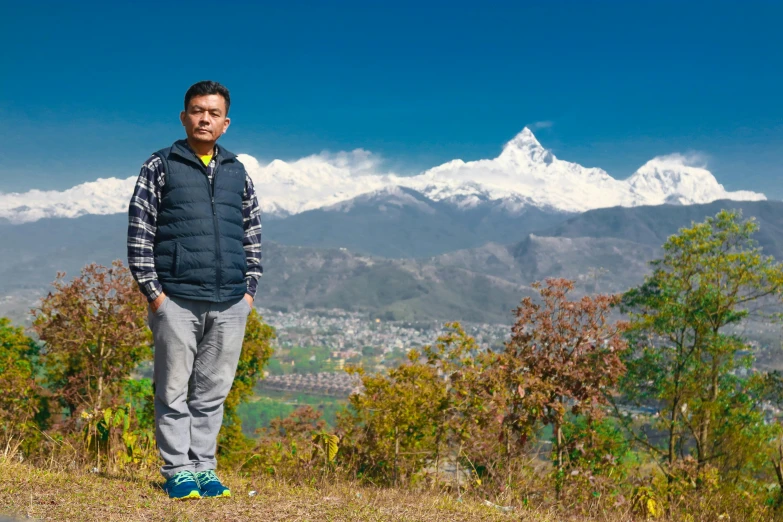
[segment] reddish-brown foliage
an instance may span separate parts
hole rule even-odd
[[[586,296],[574,301],[567,299],[574,286],[573,281],[562,279],[546,279],[545,284],[535,283],[532,287],[539,291],[540,301],[527,296],[515,311],[516,321],[512,328],[512,335],[500,357],[498,368],[509,398],[507,414],[503,421],[525,441],[540,423],[553,426],[553,441],[554,457],[558,470],[562,470],[565,450],[562,429],[567,413],[585,416],[590,423],[603,417],[603,408],[607,403],[606,394],[616,383],[625,370],[620,354],[626,349],[626,343],[620,334],[628,327],[624,322],[610,323],[609,316],[612,306],[618,302],[619,297],[606,295]]]
[[[58,273],[51,292],[42,300],[40,307],[34,309],[34,329],[45,343],[42,359],[51,392],[72,415],[81,409],[101,409],[118,402],[122,384],[140,362],[151,357],[150,336],[146,323],[147,303],[129,272],[120,261],[115,261],[110,268],[93,263],[83,268],[80,276],[66,283],[64,273]]]

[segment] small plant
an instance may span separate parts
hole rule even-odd
[[[637,487],[633,494],[632,504],[632,509],[635,514],[640,515],[648,519],[653,519],[658,518],[663,515],[663,509],[661,504],[655,495],[653,489],[647,486]]]
[[[133,470],[154,465],[157,460],[154,437],[153,433],[148,430],[133,429],[134,420],[134,411],[129,403],[123,407],[114,409],[108,408],[103,410],[83,411],[80,417],[84,421],[83,434],[85,446],[93,453],[95,460],[95,469],[100,472],[104,463],[106,468],[116,471],[122,471]]]
[[[314,456],[319,453],[322,455],[324,464],[324,469],[327,469],[330,464],[333,463],[338,452],[340,440],[338,436],[322,429],[312,434],[312,441],[315,447]]]

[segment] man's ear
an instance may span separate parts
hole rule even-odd
[[[222,134],[225,134],[229,126],[231,121],[230,118],[227,117],[224,122],[224,124]]]
[[[180,120],[183,126],[185,126],[185,123],[186,111],[182,110],[180,114]]]

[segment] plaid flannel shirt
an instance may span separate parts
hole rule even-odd
[[[129,220],[127,244],[127,252],[130,271],[149,301],[155,300],[163,291],[155,269],[153,251],[155,240],[157,216],[162,189],[165,184],[165,174],[162,162],[157,156],[152,156],[142,165],[129,206]],[[254,298],[257,288],[257,283],[263,272],[261,264],[261,230],[260,211],[252,180],[246,175],[242,206],[244,234],[243,242],[248,268],[246,275],[247,293]],[[216,164],[214,155],[206,170],[211,184]]]

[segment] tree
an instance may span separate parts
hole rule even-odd
[[[758,408],[760,396],[752,377],[742,377],[749,369],[753,358],[742,354],[753,349],[735,332],[754,307],[779,300],[783,286],[783,266],[762,253],[751,237],[759,228],[753,219],[742,221],[740,212],[724,210],[705,221],[682,230],[665,243],[663,258],[652,262],[653,272],[642,285],[627,292],[623,298],[623,307],[631,316],[630,342],[633,348],[626,360],[628,371],[621,384],[624,401],[653,410],[650,423],[634,423],[627,413],[621,416],[636,441],[642,444],[661,460],[667,477],[672,482],[671,470],[677,460],[693,451],[699,468],[709,465],[737,468],[736,457],[753,445],[750,434],[758,434],[763,420]],[[663,447],[652,439],[660,435],[664,439]]]
[[[344,434],[341,453],[350,455],[358,472],[364,476],[396,485],[404,478],[409,478],[423,467],[429,457],[434,456],[441,409],[446,397],[446,383],[438,375],[436,368],[421,361],[421,353],[412,349],[408,354],[408,361],[384,374],[365,374],[360,368],[349,368],[348,372],[360,373],[364,391],[350,396],[349,401],[350,410],[339,416],[338,427]]]
[[[127,269],[118,259],[109,268],[96,264],[90,264],[83,268],[80,276],[66,283],[64,273],[58,273],[51,292],[42,300],[40,307],[33,310],[34,318],[33,327],[45,344],[41,359],[49,390],[66,410],[71,422],[77,410],[100,410],[120,402],[124,382],[140,363],[152,357],[150,330],[146,327],[147,303]]]
[[[38,344],[26,335],[21,327],[12,327],[8,318],[0,318],[0,391],[0,429],[2,429],[2,443],[16,445],[23,443],[25,438],[34,433],[38,424],[36,417],[41,413],[42,407],[41,389],[35,378],[35,363],[39,350]]]
[[[246,471],[263,470],[268,473],[290,477],[300,476],[307,480],[312,479],[312,473],[316,466],[322,465],[325,472],[339,450],[337,436],[326,431],[326,423],[321,417],[320,412],[307,405],[298,408],[285,417],[279,417],[271,421],[269,427],[259,429],[260,438],[252,452],[244,461],[241,470]]]
[[[580,442],[591,444],[595,430],[591,427],[603,417],[608,394],[626,369],[620,358],[627,346],[622,334],[627,326],[624,322],[610,323],[609,316],[611,309],[619,300],[619,296],[600,295],[583,297],[574,301],[567,299],[574,286],[573,281],[562,279],[547,279],[544,284],[535,283],[531,286],[539,292],[540,302],[534,301],[532,297],[525,297],[515,312],[516,321],[512,328],[512,335],[498,361],[498,372],[510,398],[504,422],[518,436],[523,444],[541,424],[553,426],[553,459],[555,467],[556,491],[559,499],[567,464],[568,444],[575,445]],[[569,413],[574,416],[582,416],[586,421],[586,428],[571,433],[581,433],[585,436],[581,441],[572,436],[568,442],[564,437],[564,426],[571,421],[566,417]]]
[[[441,400],[436,409],[435,469],[440,470],[441,456],[445,453],[455,455],[457,463],[465,458],[470,467],[485,478],[498,478],[498,466],[505,466],[508,473],[509,461],[499,453],[498,440],[502,433],[502,422],[497,422],[507,402],[502,396],[503,388],[494,378],[492,370],[497,361],[497,355],[490,350],[482,351],[473,337],[468,335],[458,321],[445,324],[446,332],[439,336],[434,344],[425,346],[423,350],[427,364],[435,369],[436,373],[445,380],[446,388]]]
[[[764,399],[777,408],[777,413],[774,417],[774,422],[770,423],[770,430],[773,436],[767,438],[772,441],[762,453],[772,465],[778,485],[777,497],[774,502],[777,508],[783,507],[783,420],[780,413],[783,409],[783,375],[778,371],[772,371],[763,376],[764,381],[763,388]],[[757,450],[757,448],[752,448],[752,450]]]
[[[443,474],[441,464],[447,460],[454,468],[457,488],[463,480],[465,473],[460,466],[492,475],[498,462],[496,417],[493,408],[498,387],[489,379],[488,367],[497,359],[492,352],[482,352],[473,338],[467,334],[458,322],[445,324],[446,330],[432,345],[408,352],[406,362],[385,373],[366,374],[359,367],[347,370],[361,375],[363,391],[349,398],[350,409],[339,416],[339,428],[344,434],[341,452],[343,462],[351,461],[358,473],[373,480],[396,484],[405,478],[410,479],[423,470],[433,471],[436,482]]]
[[[232,387],[224,403],[224,418],[218,442],[219,450],[224,457],[229,453],[247,449],[251,444],[242,433],[242,422],[238,412],[239,405],[253,395],[253,389],[258,381],[263,377],[263,370],[273,353],[273,349],[270,343],[276,336],[274,328],[265,323],[262,316],[253,308],[248,317],[240,357]]]

